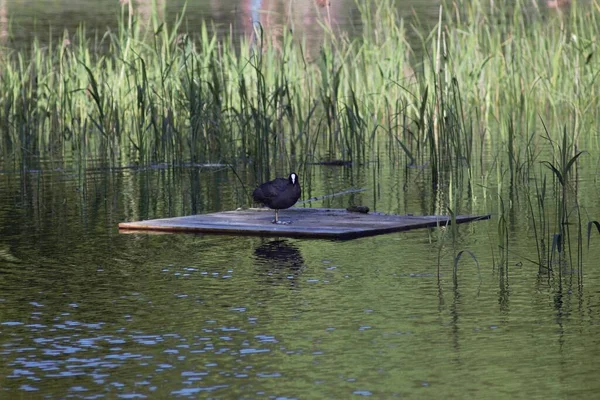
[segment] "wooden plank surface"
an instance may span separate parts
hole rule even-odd
[[[449,224],[450,218],[445,216],[404,216],[375,213],[362,214],[339,209],[311,208],[292,208],[280,211],[279,216],[281,221],[291,221],[289,225],[273,224],[274,211],[269,209],[249,209],[179,217],[120,223],[119,228],[122,232],[141,231],[187,232],[192,233],[212,233],[238,235],[277,236],[315,238],[348,239],[436,226]],[[483,216],[456,216],[456,222],[461,223],[489,219],[490,215]]]

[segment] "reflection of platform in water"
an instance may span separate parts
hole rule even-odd
[[[119,223],[119,229],[124,230],[202,233],[215,233],[219,234],[294,237],[341,239],[350,239],[387,233],[403,231],[420,228],[443,226],[450,223],[450,217],[442,216],[410,216],[388,215],[380,213],[371,213],[365,214],[350,212],[343,209],[308,208],[292,208],[280,211],[280,220],[292,222],[287,225],[272,223],[274,212],[268,209],[253,209],[219,212],[206,214],[132,222]],[[484,216],[456,216],[456,223],[462,223],[488,219],[490,215]]]

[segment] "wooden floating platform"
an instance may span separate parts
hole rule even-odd
[[[450,223],[450,217],[442,216],[404,216],[375,213],[362,214],[341,209],[309,208],[290,208],[279,212],[280,221],[290,221],[289,225],[273,224],[274,211],[269,209],[249,209],[179,217],[120,223],[119,227],[123,232],[140,231],[155,231],[267,236],[339,239],[350,239],[421,228],[443,226]],[[490,215],[483,216],[456,216],[456,223],[463,223],[489,219]]]

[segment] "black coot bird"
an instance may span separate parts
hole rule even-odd
[[[287,209],[297,202],[301,195],[301,190],[297,173],[291,173],[288,178],[277,178],[271,181],[262,184],[254,190],[252,195],[255,202],[261,203],[270,208],[275,210],[275,219],[272,223],[279,223],[278,212],[281,209]]]

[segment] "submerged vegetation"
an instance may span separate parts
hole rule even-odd
[[[474,185],[495,189],[499,197],[498,237],[501,263],[508,269],[510,208],[524,194],[538,248],[539,271],[551,271],[555,255],[570,247],[571,234],[567,227],[575,220],[578,228],[577,249],[581,248],[583,230],[588,226],[578,210],[576,172],[582,148],[590,154],[598,149],[600,98],[598,46],[600,7],[596,3],[581,5],[575,3],[564,13],[535,8],[523,1],[494,3],[493,7],[482,1],[458,1],[441,6],[438,25],[426,35],[422,26],[407,25],[391,0],[380,0],[369,6],[357,2],[362,16],[362,31],[355,39],[341,33],[326,20],[322,21],[323,40],[319,50],[310,49],[290,24],[274,39],[257,25],[252,38],[216,37],[206,25],[192,31],[185,28],[184,15],[172,24],[160,23],[155,16],[150,31],[124,10],[118,30],[92,40],[82,27],[73,38],[66,33],[62,42],[43,46],[36,41],[29,52],[5,49],[0,55],[0,158],[25,168],[35,157],[75,160],[84,165],[90,160],[100,160],[110,166],[220,162],[234,165],[260,181],[272,176],[269,169],[298,171],[303,176],[310,163],[323,160],[366,161],[386,156],[398,164],[423,167],[442,200],[433,212],[458,211],[456,193],[466,190],[472,196]],[[549,220],[546,207],[556,207],[557,220]],[[547,201],[551,190],[555,203]],[[419,37],[409,41],[409,33]]]

